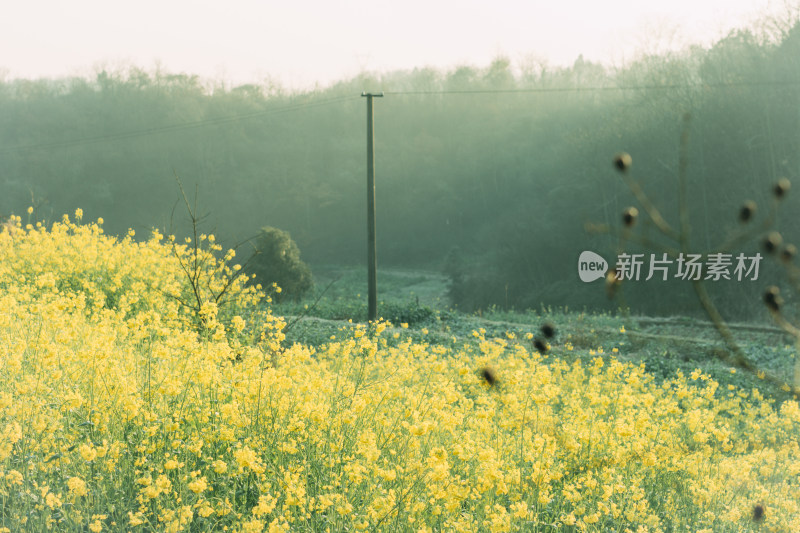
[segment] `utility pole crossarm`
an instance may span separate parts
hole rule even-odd
[[[376,222],[375,199],[374,156],[373,106],[373,97],[384,97],[384,93],[370,93],[362,92],[362,97],[367,97],[367,227],[368,249],[368,321],[377,321],[377,265],[376,242]]]

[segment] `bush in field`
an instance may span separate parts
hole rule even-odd
[[[265,287],[271,284],[277,284],[279,291],[272,297],[279,302],[286,299],[298,300],[313,288],[313,280],[310,268],[300,259],[300,250],[287,232],[273,227],[263,227],[255,242],[255,251],[248,264],[249,271],[256,275],[255,281]]]

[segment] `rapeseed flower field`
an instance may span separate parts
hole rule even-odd
[[[659,383],[640,366],[598,356],[589,364],[543,355],[516,339],[469,338],[454,347],[415,341],[388,324],[354,325],[322,346],[285,345],[282,319],[269,312],[269,298],[242,276],[233,252],[224,253],[210,235],[183,244],[156,232],[145,242],[104,236],[101,222],[83,224],[79,212],[47,227],[11,219],[0,235],[0,531],[229,531],[234,532],[343,531],[634,531],[800,531],[800,409],[796,400],[775,404],[755,390],[724,389],[700,371]]]

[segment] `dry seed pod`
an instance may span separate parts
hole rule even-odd
[[[638,209],[634,207],[629,207],[623,211],[623,224],[627,227],[632,227],[635,223],[637,219],[638,215]]]
[[[781,260],[787,263],[791,262],[797,254],[797,249],[795,245],[791,244],[787,244],[781,252]]]
[[[779,232],[773,231],[766,236],[762,242],[762,246],[766,252],[771,254],[776,252],[783,242],[782,237]]]
[[[757,209],[757,205],[752,201],[746,201],[742,206],[740,210],[739,217],[740,222],[747,222],[751,220]]]
[[[777,199],[781,199],[787,194],[791,186],[791,182],[786,178],[780,178],[773,188],[773,193]]]
[[[538,337],[534,339],[533,344],[534,348],[540,353],[543,354],[547,352],[548,348],[547,343]]]
[[[539,328],[544,337],[549,339],[555,337],[555,328],[552,323],[546,322]]]
[[[480,370],[480,375],[489,386],[493,386],[497,383],[497,378],[494,370],[490,367],[485,367]]]
[[[774,286],[770,286],[765,292],[763,297],[765,303],[770,310],[774,312],[778,312],[783,302],[778,287]]]
[[[759,504],[758,504],[753,507],[752,517],[755,522],[760,522],[764,517],[765,511],[763,505]]]
[[[631,167],[632,163],[632,159],[630,155],[624,152],[615,155],[613,163],[615,168],[621,172],[625,172]]]

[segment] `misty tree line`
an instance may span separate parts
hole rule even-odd
[[[94,79],[6,80],[0,84],[0,215],[21,214],[32,204],[37,219],[53,220],[81,206],[87,218],[104,217],[106,232],[122,234],[131,226],[143,237],[152,226],[178,233],[187,230],[182,211],[172,211],[179,195],[175,179],[177,173],[188,192],[197,189],[207,228],[229,245],[246,240],[267,225],[289,230],[309,264],[363,264],[365,260],[365,103],[361,91],[386,91],[386,97],[375,101],[379,264],[446,270],[451,277],[454,304],[465,311],[495,305],[520,309],[550,305],[609,307],[601,286],[581,284],[577,276],[577,255],[588,249],[613,257],[617,240],[586,234],[586,222],[618,226],[622,211],[635,200],[611,167],[612,155],[623,150],[634,156],[632,171],[668,218],[677,221],[676,178],[683,115],[691,114],[688,145],[693,247],[704,252],[736,228],[738,208],[748,198],[756,202],[765,216],[772,182],[800,174],[800,25],[796,24],[776,39],[762,39],[749,31],[735,31],[709,49],[693,48],[669,55],[647,56],[614,72],[580,58],[569,69],[532,65],[520,70],[501,57],[484,68],[464,66],[448,70],[422,69],[377,75],[367,73],[319,90],[293,94],[272,86],[249,85],[230,88],[191,76],[129,67],[99,72]],[[626,290],[627,303],[644,312],[686,313],[695,303],[688,284],[647,282]],[[752,301],[763,289],[762,284],[720,283],[712,288],[735,316],[761,312]],[[800,237],[796,194],[790,194],[776,225],[788,240]],[[777,269],[765,262],[761,277],[777,282]],[[736,251],[756,252],[757,241]]]

